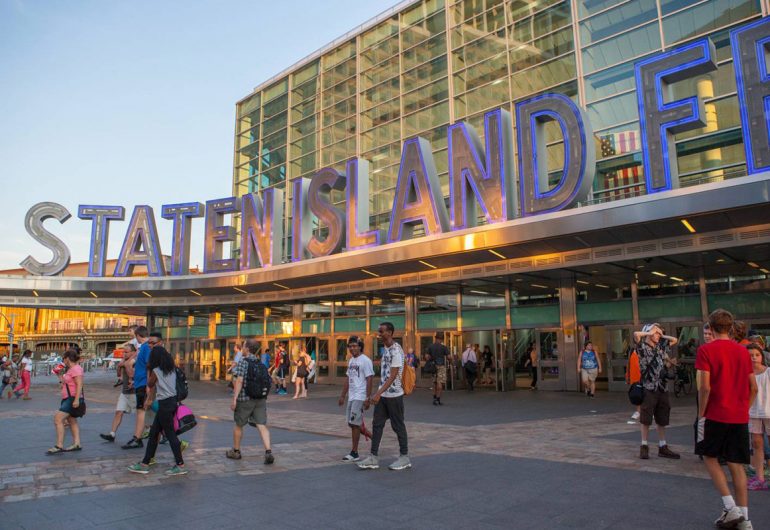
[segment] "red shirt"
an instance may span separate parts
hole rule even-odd
[[[729,424],[749,423],[749,400],[750,394],[749,377],[753,370],[749,352],[745,347],[741,346],[730,340],[719,339],[700,346],[697,351],[695,368],[710,373],[710,384],[711,388],[705,412],[705,417],[710,420]]]

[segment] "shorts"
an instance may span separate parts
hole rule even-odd
[[[770,433],[770,418],[750,418],[748,426],[750,434],[759,434]]]
[[[115,410],[127,414],[129,414],[136,411],[136,402],[130,394],[126,394],[120,393]]]
[[[72,414],[72,406],[74,401],[74,397],[68,397],[61,400],[59,411],[63,412],[67,414]]]
[[[289,371],[282,366],[281,365],[276,372],[277,377],[280,379],[286,378]]]
[[[146,387],[141,387],[136,389],[135,388],[136,404],[136,409],[143,409],[147,394],[146,393]]]
[[[242,427],[248,423],[253,426],[258,425],[267,425],[267,399],[250,399],[246,401],[238,401],[234,413],[234,420],[237,426]]]
[[[598,374],[598,368],[594,368],[588,369],[583,368],[581,371],[581,375],[582,381],[587,382],[595,382],[597,378]]]
[[[669,425],[670,419],[670,406],[668,393],[659,390],[653,391],[645,390],[644,400],[640,407],[640,424],[648,426],[652,424],[654,418],[656,425],[663,427]]]
[[[438,383],[442,385],[446,385],[447,377],[447,369],[445,364],[440,365],[436,365],[436,372],[433,378],[434,383]]]
[[[733,424],[717,422],[706,418],[703,439],[695,445],[695,454],[715,458],[722,457],[729,463],[750,464],[750,448],[748,424]]]
[[[364,408],[363,410],[364,401],[358,400],[349,400],[347,404],[346,411],[346,416],[348,425],[353,426],[361,426],[363,422]]]

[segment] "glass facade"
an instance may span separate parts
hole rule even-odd
[[[746,172],[728,33],[731,28],[763,15],[763,0],[703,1],[661,0],[534,0],[425,0],[405,5],[399,12],[371,26],[265,85],[237,104],[233,192],[237,195],[275,187],[285,190],[285,234],[291,233],[291,179],[312,176],[318,169],[331,166],[343,172],[345,161],[356,156],[370,161],[370,227],[387,229],[404,139],[418,135],[430,140],[444,195],[448,197],[447,125],[464,119],[483,137],[483,114],[500,106],[511,112],[516,101],[546,91],[564,93],[586,108],[594,130],[597,174],[588,202],[603,202],[645,194],[633,64],[642,58],[699,37],[710,36],[717,47],[718,71],[673,85],[672,97],[696,94],[705,100],[706,127],[677,135],[676,144],[682,186],[740,176]],[[557,125],[548,129],[548,169],[556,173],[563,167],[563,149]],[[332,201],[342,208],[345,193],[333,191]],[[284,260],[292,259],[289,237],[284,244]],[[314,231],[323,233],[325,226],[316,224]]]

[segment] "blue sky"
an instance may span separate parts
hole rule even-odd
[[[77,218],[77,204],[105,204],[125,206],[128,218],[135,204],[148,204],[154,208],[164,254],[170,252],[170,222],[159,217],[161,204],[226,197],[231,193],[235,102],[249,94],[254,87],[305,56],[395,4],[397,0],[251,1],[48,1],[0,0],[0,265],[0,269],[15,268],[28,253],[45,263],[51,254],[26,234],[23,217],[30,206],[41,201],[55,201],[67,207],[74,216],[63,225],[49,220],[45,226],[64,240],[71,250],[73,262],[87,261],[91,223]],[[117,257],[128,221],[112,223],[107,257]],[[191,265],[202,264],[202,220],[194,221]]]

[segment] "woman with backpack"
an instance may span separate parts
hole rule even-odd
[[[51,455],[74,451],[80,451],[82,448],[80,444],[80,432],[77,418],[82,417],[85,411],[85,403],[83,397],[83,369],[79,364],[80,357],[77,351],[72,349],[66,351],[62,357],[67,370],[62,377],[61,401],[60,406],[54,417],[57,439],[56,445],[49,449],[46,454]],[[64,449],[65,422],[69,424],[73,439],[73,444]]]
[[[158,403],[158,409],[150,431],[148,442],[143,461],[128,467],[129,471],[141,474],[147,474],[156,452],[161,432],[166,436],[171,447],[175,460],[175,465],[164,473],[170,476],[187,474],[182,456],[181,443],[176,434],[174,427],[174,419],[178,408],[176,367],[173,357],[161,346],[155,346],[151,351],[148,364],[148,379],[147,386],[149,390],[144,409],[150,409],[155,398]]]

